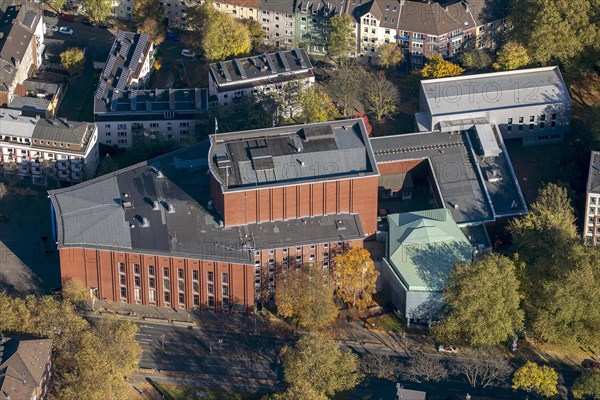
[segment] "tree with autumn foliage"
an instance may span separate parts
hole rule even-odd
[[[372,134],[372,126],[370,123],[369,118],[366,114],[362,112],[357,112],[352,118],[363,119],[368,136],[371,136]]]
[[[451,62],[446,60],[440,55],[436,54],[430,56],[422,69],[420,73],[422,79],[432,79],[437,78],[450,77],[460,75],[464,72],[464,69],[457,65]]]
[[[369,252],[363,248],[353,248],[334,258],[334,275],[338,289],[337,293],[344,301],[360,308],[364,308],[368,307],[372,300],[372,296],[376,291],[376,281],[379,273],[375,268]]]
[[[513,41],[507,41],[497,55],[497,59],[493,66],[495,70],[513,70],[527,65],[531,63],[531,60],[527,52],[527,49],[520,43]]]
[[[300,328],[312,331],[321,329],[331,325],[335,320],[338,314],[338,310],[335,304],[333,296],[333,289],[330,283],[329,274],[320,265],[312,264],[306,264],[299,268],[291,268],[283,270],[278,276],[275,295],[278,313],[296,323]]]
[[[401,47],[395,43],[384,43],[378,47],[377,52],[378,56],[377,63],[380,66],[384,68],[390,68],[397,67],[404,59],[404,53]]]
[[[528,392],[547,397],[551,397],[557,395],[558,391],[557,387],[558,383],[558,374],[554,369],[548,366],[541,366],[532,362],[528,362],[516,371],[513,378],[512,385],[513,389],[522,389]]]

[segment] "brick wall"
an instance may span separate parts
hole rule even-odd
[[[208,274],[211,271],[213,278],[213,296],[215,309],[220,311],[223,299],[223,285],[228,287],[229,302],[248,308],[254,305],[253,266],[178,258],[79,248],[66,248],[60,250],[61,276],[63,280],[70,277],[78,279],[88,288],[98,288],[98,297],[104,300],[172,307],[191,309],[197,306],[201,309],[209,309]],[[149,279],[154,277],[154,302],[150,297]],[[139,299],[135,298],[135,284],[136,276],[139,280]],[[183,302],[179,301],[179,282],[183,284]],[[222,279],[224,273],[228,275],[228,284],[224,285]],[[165,292],[170,293],[170,303],[165,303]],[[121,286],[126,288],[125,298],[121,298]],[[154,274],[150,276],[150,267],[154,267]],[[167,277],[163,272],[164,267],[167,271]],[[197,293],[192,289],[197,286]]]

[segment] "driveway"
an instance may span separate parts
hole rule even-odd
[[[73,29],[74,35],[65,35],[54,32],[50,38],[52,40],[61,40],[65,49],[71,47],[77,47],[86,48],[85,66],[83,71],[80,75],[69,80],[68,86],[65,95],[58,112],[59,117],[75,120],[77,120],[84,104],[87,96],[94,84],[94,73],[93,62],[96,55],[108,54],[113,43],[114,39],[114,33],[108,30],[85,25],[77,21],[71,22],[59,20],[56,25],[60,27],[64,26]],[[49,24],[53,24],[52,20]]]

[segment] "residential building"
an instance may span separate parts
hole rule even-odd
[[[471,262],[474,256],[475,250],[467,238],[453,219],[449,208],[438,209],[387,215],[389,230],[385,257],[382,264],[382,277],[384,293],[407,322],[423,320],[434,320],[439,317],[441,304],[441,293],[454,265],[458,262]]]
[[[258,16],[258,20],[261,24],[265,33],[264,42],[277,48],[292,48],[296,47],[295,34],[294,2],[287,0],[260,0]]]
[[[259,10],[260,0],[222,0],[214,3],[215,8],[221,12],[230,15],[236,19],[247,20],[254,20],[259,21]]]
[[[305,50],[300,48],[290,50],[250,57],[241,59],[237,59],[210,64],[209,69],[209,96],[216,99],[217,103],[224,106],[235,104],[245,97],[281,90],[285,86],[295,82],[304,85],[314,84],[313,66]]]
[[[586,192],[586,199],[583,237],[585,243],[594,246],[598,244],[598,239],[600,236],[600,152],[592,151],[589,168]]]
[[[47,82],[27,79],[16,90],[8,106],[11,109],[21,110],[22,115],[32,117],[39,116],[42,118],[55,118],[58,107],[64,95],[64,85],[59,83]]]
[[[135,5],[135,0],[113,0],[112,15],[114,17],[123,20],[128,20],[132,19],[132,15],[133,9]]]
[[[490,123],[495,125],[504,139],[520,139],[524,145],[561,141],[569,128],[571,99],[558,67],[536,68],[427,80],[421,82],[420,95],[420,113],[416,114],[416,121],[420,131],[438,130],[447,132],[464,130],[482,123]]]
[[[400,13],[403,6],[398,1],[392,0],[387,0],[383,1],[375,0],[364,5],[355,7],[353,13],[357,23],[356,29],[357,43],[356,54],[369,57],[374,57],[379,46],[385,43],[395,43],[398,36],[398,28],[400,21]]]
[[[324,55],[327,51],[329,32],[329,19],[336,15],[343,15],[346,11],[346,7],[343,1],[299,1],[295,2],[295,30],[296,46],[305,48],[309,54],[315,54]]]
[[[21,115],[20,111],[0,109],[0,153],[3,157],[0,161],[0,171],[7,175],[17,176],[23,179],[30,179],[33,183],[44,184],[49,180],[56,180],[64,182],[77,183],[93,176],[99,161],[97,141],[97,129],[96,124],[70,121],[63,119],[47,119],[36,117],[26,117]]]
[[[283,267],[318,262],[325,270],[330,268],[330,260],[349,246],[360,246],[364,238],[375,235],[378,171],[363,121],[359,119],[215,135],[209,140],[73,187],[49,192],[56,224],[55,237],[60,252],[61,276],[78,278],[101,299],[190,309],[246,311],[257,303],[273,299],[276,277]]]
[[[109,57],[103,69],[95,95],[94,104],[94,115],[99,131],[99,143],[125,148],[132,147],[135,135],[139,140],[171,140],[184,141],[193,136],[196,129],[196,123],[202,111],[208,108],[207,89],[142,89],[152,70],[153,46],[147,35],[128,32],[119,31],[111,49]]]
[[[51,378],[51,362],[52,340],[29,337],[7,337],[0,336],[0,392],[2,399],[25,400],[36,400],[46,398],[48,386]]]
[[[9,5],[3,11],[0,16],[0,77],[2,85],[0,89],[0,106],[5,107],[10,104],[15,93],[34,70],[39,68],[42,63],[42,54],[44,50],[44,38],[45,26],[42,20],[42,15],[39,9],[32,7],[27,1],[20,5]]]
[[[401,384],[397,384],[397,395],[396,393],[397,400],[427,400],[428,398],[426,392],[414,390],[404,389]]]

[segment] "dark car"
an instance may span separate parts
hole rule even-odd
[[[167,40],[178,41],[180,40],[179,36],[177,34],[170,32],[166,34],[166,38]]]
[[[75,16],[70,14],[62,13],[59,18],[62,20],[69,21],[71,22],[75,21],[76,17]]]
[[[47,10],[44,10],[43,13],[44,16],[47,17],[53,18],[57,18],[59,15],[58,13]]]
[[[101,27],[99,28],[105,29],[109,29],[113,27],[114,26],[108,23],[103,23],[97,26]]]
[[[600,362],[598,362],[591,360],[586,360],[584,361],[583,361],[582,365],[585,369],[592,370],[600,370]]]
[[[87,19],[85,19],[81,22],[85,25],[93,26],[94,25],[91,20]]]

